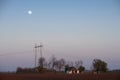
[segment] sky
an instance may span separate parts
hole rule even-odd
[[[17,67],[34,67],[34,51],[33,49],[35,45],[35,43],[39,45],[42,41],[43,47],[43,56],[48,60],[53,55],[57,57],[58,59],[63,58],[67,61],[74,61],[81,60],[83,61],[83,65],[89,70],[92,65],[93,58],[94,59],[99,59],[103,60],[108,63],[108,67],[110,70],[115,69],[120,69],[120,63],[119,65],[120,59],[120,1],[118,0],[1,0],[0,3],[0,71],[15,71]],[[29,9],[30,11],[31,9],[32,13],[30,16],[28,13]],[[39,52],[37,58],[39,58],[40,57]]]

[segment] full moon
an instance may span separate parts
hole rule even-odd
[[[29,9],[28,14],[31,15],[32,13],[31,9],[30,11]]]

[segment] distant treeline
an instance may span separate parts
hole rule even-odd
[[[38,62],[38,66],[37,66],[33,68],[24,68],[18,67],[16,71],[18,73],[24,72],[25,73],[31,73],[29,72],[33,73],[38,72],[36,73],[41,72],[51,72],[49,71],[56,72],[68,72],[72,70],[79,70],[80,73],[85,71],[85,66],[83,66],[83,61],[82,60],[74,61],[76,62],[67,61],[64,59],[63,58],[59,59],[58,59],[54,56],[52,56],[49,61],[45,61],[47,60],[43,57],[39,58]],[[91,70],[91,71],[96,73],[107,72],[108,71],[108,67],[106,62],[101,60],[102,59],[94,59],[91,65],[92,65]]]

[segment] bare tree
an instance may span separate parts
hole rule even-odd
[[[43,64],[43,66],[44,68],[48,68],[48,62],[46,60]]]
[[[55,69],[56,61],[57,60],[55,56],[53,55],[50,60],[48,64],[51,69],[54,70]]]
[[[71,61],[67,61],[67,65],[72,66],[74,66],[74,63]]]
[[[45,58],[44,57],[40,57],[38,62],[39,66],[43,68],[45,63]]]
[[[51,69],[51,63],[50,60],[47,64],[48,69]]]
[[[77,61],[75,61],[75,66],[77,69],[81,66],[83,65],[83,61],[81,60]]]
[[[59,59],[61,60],[56,60],[55,65],[56,69],[60,71],[65,65],[65,60],[63,59]]]
[[[59,60],[60,62],[60,69],[59,67],[60,70],[64,67],[66,62],[65,61],[63,58]]]

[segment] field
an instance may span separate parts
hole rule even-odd
[[[57,74],[53,73],[49,73],[37,74],[12,74],[8,73],[10,74],[0,74],[0,80],[120,80],[120,73],[109,73],[95,74],[89,74],[91,73],[87,74],[89,73],[79,74],[61,74],[55,73]]]

